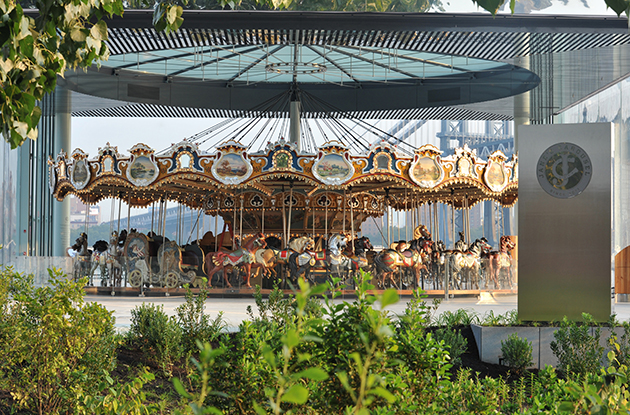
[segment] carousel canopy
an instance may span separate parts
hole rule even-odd
[[[410,154],[402,154],[396,147],[385,141],[372,144],[366,152],[354,155],[339,141],[329,141],[313,153],[299,152],[295,144],[282,139],[274,143],[269,143],[264,150],[250,153],[247,146],[232,140],[222,143],[212,153],[202,152],[194,142],[181,141],[159,155],[146,144],[138,144],[130,149],[130,155],[124,156],[108,144],[99,150],[98,156],[91,159],[79,148],[69,156],[63,151],[54,159],[49,160],[49,182],[51,192],[59,201],[72,193],[85,203],[94,204],[105,198],[120,198],[134,207],[145,207],[156,201],[168,200],[211,213],[238,208],[250,211],[288,207],[304,210],[340,209],[351,208],[368,216],[380,216],[387,206],[402,211],[430,202],[440,202],[459,208],[470,207],[481,201],[492,200],[505,207],[512,206],[517,198],[517,156],[509,160],[499,150],[483,160],[466,146],[456,149],[453,155],[442,157],[440,149],[427,143]]]

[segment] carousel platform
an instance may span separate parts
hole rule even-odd
[[[106,295],[128,297],[136,297],[140,296],[141,292],[139,288],[129,287],[110,287],[103,287],[91,286],[84,289],[87,295],[105,296]],[[253,288],[238,287],[230,288],[214,288],[209,288],[208,297],[213,298],[219,297],[232,298],[251,298],[255,291]],[[479,297],[482,292],[491,292],[493,296],[513,295],[517,294],[517,290],[513,289],[481,290],[476,290],[449,290],[449,295],[451,298],[458,297]],[[143,290],[144,297],[155,297],[184,296],[186,292],[186,288],[176,288],[170,289],[158,287],[150,287]],[[430,298],[436,298],[446,296],[444,290],[425,290],[425,294]],[[353,297],[355,294],[355,290],[347,289],[341,291],[342,297]],[[398,290],[399,295],[405,297],[413,295],[413,290]],[[273,290],[268,288],[264,288],[260,290],[263,297],[267,297]],[[290,289],[282,289],[287,296],[294,292]],[[385,290],[374,290],[369,293],[380,294]],[[199,293],[199,288],[191,288],[192,293]]]

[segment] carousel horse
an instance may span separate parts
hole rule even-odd
[[[475,240],[468,248],[467,251],[463,252],[457,250],[450,253],[447,258],[449,265],[453,282],[454,282],[458,289],[461,289],[461,282],[464,271],[466,273],[473,287],[479,288],[479,275],[481,264],[481,256],[484,251],[491,249],[491,247],[484,238]]]
[[[515,248],[515,244],[509,237],[505,235],[500,237],[499,251],[490,251],[485,255],[487,259],[488,277],[489,277],[487,283],[489,283],[491,279],[494,284],[495,289],[500,287],[499,278],[503,270],[506,270],[509,284],[513,286],[512,262],[512,258],[510,252]]]
[[[466,252],[468,249],[468,245],[465,241],[465,237],[463,232],[459,232],[459,240],[455,242],[454,247],[456,252],[457,251],[462,252]]]
[[[86,233],[82,232],[77,240],[76,238],[75,244],[71,246],[71,249],[77,253],[77,259],[73,265],[73,272],[74,280],[76,281],[82,277],[90,275],[91,267],[91,253],[88,247],[88,238]]]
[[[90,272],[90,279],[92,282],[95,269],[100,268],[101,285],[102,287],[109,278],[108,273],[106,260],[107,258],[107,253],[109,246],[108,242],[103,240],[99,240],[93,245],[92,254],[92,258]]]
[[[225,231],[214,236],[212,232],[208,231],[203,235],[202,239],[198,240],[198,244],[205,254],[220,251],[228,251],[232,249],[234,243],[232,235],[229,231]],[[217,245],[220,245],[219,249],[217,249]]]
[[[429,256],[430,244],[424,244],[424,239],[416,239],[409,244],[405,241],[401,241],[396,245],[395,249],[385,249],[375,256],[374,260],[375,270],[380,277],[379,284],[384,288],[387,278],[397,287],[394,277],[394,273],[398,271],[411,271],[417,285],[420,282],[421,270],[427,270],[426,262]],[[424,254],[421,250],[425,249]]]
[[[439,290],[442,286],[443,276],[444,274],[446,257],[452,253],[452,250],[447,250],[445,244],[442,240],[439,240],[434,243],[434,246],[431,254],[430,269],[430,273],[433,279],[434,288]]]
[[[313,249],[314,242],[312,238],[304,236],[293,238],[289,241],[288,249],[284,250],[275,248],[277,245],[273,239],[270,240],[274,247],[271,247],[268,242],[266,247],[257,250],[255,254],[255,264],[252,266],[263,270],[264,275],[270,277],[272,273],[275,275],[274,267],[278,264],[287,264],[292,254],[297,253],[301,254],[307,250]],[[268,237],[265,242],[269,239]]]
[[[373,256],[368,256],[368,252],[373,252],[373,247],[368,237],[362,235],[362,237],[354,239],[353,244],[348,246],[344,252],[344,253],[353,263],[352,269],[367,269],[372,265]],[[355,249],[348,249],[351,245]]]
[[[425,225],[421,224],[414,229],[414,234],[413,232],[414,239],[421,239],[430,240],[432,239],[432,235],[429,231],[427,227]]]
[[[326,270],[329,275],[334,273],[338,275],[348,271],[355,271],[358,269],[351,259],[344,255],[343,251],[348,242],[349,238],[346,234],[335,233],[328,239],[328,249],[325,251],[311,251],[307,250],[302,253],[294,253],[289,260],[289,265],[291,272],[291,278],[295,279],[301,275],[311,270],[311,268]]]
[[[112,286],[120,286],[122,282],[122,276],[121,253],[117,246],[118,241],[119,239],[117,231],[113,231],[110,238],[109,248],[108,246],[106,261],[107,271],[109,282]]]
[[[217,271],[222,271],[226,285],[232,287],[225,271],[226,266],[236,267],[241,266],[245,269],[246,275],[245,285],[251,288],[250,281],[252,264],[255,259],[255,251],[261,247],[265,246],[264,234],[259,233],[246,239],[238,249],[232,252],[226,252],[222,251],[206,254],[207,274],[210,279]],[[210,267],[212,263],[213,268]]]

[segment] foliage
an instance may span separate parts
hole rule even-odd
[[[445,327],[437,330],[434,335],[436,340],[448,348],[451,361],[451,363],[456,364],[461,363],[460,357],[467,349],[467,341],[458,330],[449,327]]]
[[[625,414],[630,413],[630,392],[628,388],[628,367],[617,361],[615,351],[610,351],[607,356],[612,365],[607,368],[603,368],[597,373],[591,373],[577,381],[570,381],[564,388],[568,395],[566,399],[559,405],[559,410],[564,413],[581,414]],[[614,344],[614,349],[619,350],[618,344]]]
[[[512,310],[508,311],[504,314],[495,314],[493,310],[489,310],[481,319],[480,324],[484,326],[510,326],[519,325],[520,323],[518,316],[517,310]]]
[[[507,365],[513,368],[519,373],[533,364],[532,356],[533,350],[532,344],[525,339],[520,338],[517,333],[514,333],[505,340],[501,340],[501,349],[504,361]]]
[[[207,283],[205,280],[196,296],[193,294],[188,285],[185,285],[186,292],[185,297],[186,301],[176,308],[177,320],[182,332],[182,353],[191,353],[198,350],[197,341],[204,342],[211,342],[215,341],[226,326],[222,312],[213,320],[204,313],[205,303],[208,294]]]
[[[630,368],[630,324],[627,322],[623,322],[622,326],[623,328],[623,333],[620,339],[617,336],[612,330],[611,333],[611,337],[609,340],[610,344],[617,348],[615,358],[619,365],[623,365]]]
[[[266,414],[268,410],[277,415],[283,412],[282,405],[287,404],[302,405],[309,399],[309,391],[303,384],[307,381],[325,381],[329,376],[324,370],[318,367],[312,367],[308,365],[312,355],[309,353],[297,351],[300,345],[308,342],[319,342],[320,338],[306,334],[305,317],[307,317],[306,309],[309,297],[323,293],[328,288],[324,285],[313,287],[300,278],[299,282],[300,290],[296,294],[296,311],[295,318],[281,339],[282,350],[275,350],[268,344],[262,344],[262,353],[264,360],[271,370],[272,374],[272,381],[265,389],[266,401],[264,405],[260,405],[254,402],[254,408],[258,414]]]
[[[580,375],[585,375],[588,373],[596,373],[600,367],[600,362],[604,353],[604,349],[599,343],[601,328],[597,326],[594,336],[590,335],[591,326],[594,325],[594,320],[588,313],[582,313],[584,324],[578,325],[576,322],[570,321],[565,317],[562,322],[560,327],[554,334],[555,340],[551,342],[550,346],[552,351],[559,361],[559,369],[566,373],[570,373]]]
[[[87,67],[108,57],[109,51],[105,43],[107,39],[107,27],[102,17],[123,14],[122,0],[80,0],[36,1],[35,5],[40,11],[39,17],[35,19],[25,15],[21,5],[15,0],[0,2],[1,21],[0,26],[0,42],[2,46],[2,53],[0,57],[0,80],[3,86],[0,90],[0,131],[12,148],[17,148],[28,138],[35,139],[38,133],[37,126],[42,113],[36,102],[55,89],[57,75],[63,75],[66,68]]]
[[[146,395],[143,389],[144,385],[154,380],[156,377],[145,369],[137,377],[126,383],[119,385],[106,373],[104,373],[104,381],[100,383],[97,395],[87,395],[80,391],[76,394],[77,406],[75,413],[78,415],[99,415],[118,414],[141,415],[155,413],[156,404],[146,404]]]
[[[10,269],[3,269],[0,273],[0,308],[2,315],[0,322],[0,388],[10,391],[15,407],[42,414],[65,413],[73,409],[77,392],[88,394],[97,392],[96,388],[104,379],[108,370],[112,368],[115,348],[113,314],[97,303],[86,303],[83,298],[83,288],[85,280],[74,282],[66,280],[59,270],[49,270],[51,287],[34,288],[32,276],[19,275]]]
[[[199,391],[196,395],[189,393],[185,388],[180,379],[173,378],[174,387],[181,396],[189,400],[189,405],[194,414],[207,414],[212,413],[219,414],[223,413],[215,407],[204,407],[205,398],[209,395],[213,393],[209,386],[210,380],[209,375],[210,371],[210,367],[214,365],[215,359],[223,353],[224,349],[212,349],[209,343],[197,341],[196,344],[199,350],[199,360],[192,358],[191,359],[195,366],[197,371],[197,375],[201,377],[201,387]],[[214,392],[215,395],[226,395]]]
[[[130,338],[149,356],[153,357],[155,362],[160,366],[164,373],[168,374],[170,373],[173,362],[181,356],[181,351],[182,330],[178,325],[175,317],[170,317],[165,314],[162,307],[144,303],[131,310],[131,323],[129,333]]]
[[[83,304],[81,285],[58,280],[52,289],[33,289],[32,280],[5,269],[0,275],[0,414],[5,410],[2,394],[7,390],[13,391],[12,413],[22,409],[30,413],[129,414],[165,413],[163,397],[159,404],[147,388],[149,381],[153,391],[170,376],[170,366],[189,341],[195,342],[191,371],[171,381],[181,400],[167,404],[171,413],[279,414],[449,414],[628,413],[630,396],[622,342],[611,336],[610,367],[589,369],[580,376],[560,380],[552,367],[511,379],[480,377],[468,370],[451,366],[457,357],[454,350],[465,348],[463,335],[449,326],[432,331],[430,322],[437,306],[427,304],[419,290],[398,319],[392,319],[387,307],[399,300],[393,289],[374,296],[369,273],[361,273],[357,280],[357,299],[341,302],[339,280],[313,287],[300,279],[298,292],[286,297],[278,290],[266,299],[256,292],[258,315],[242,323],[237,333],[226,333],[204,316],[205,291],[195,296],[188,290],[185,303],[177,308],[177,317],[167,317],[162,308],[144,304],[133,310],[129,337],[148,357],[164,364],[158,383],[146,369],[119,379],[110,374],[113,350],[117,342],[110,313],[103,311],[72,318],[78,311],[97,306]],[[586,314],[584,326],[564,320],[555,341],[576,354],[596,355],[587,333],[591,318]],[[503,355],[511,366],[523,369],[531,360],[531,345],[514,335],[502,343]],[[72,366],[71,358],[51,356],[50,348],[64,356],[63,346],[88,344],[74,335],[90,340],[99,330],[103,336],[78,358],[81,362]],[[57,389],[48,396],[61,396],[61,405],[39,404],[33,391],[25,402],[26,390],[20,383],[46,388],[44,379]],[[63,340],[45,339],[29,329],[40,328],[62,335]],[[573,356],[567,368],[586,367],[583,357]],[[324,294],[323,306],[313,298]],[[48,351],[48,359],[34,360]],[[458,321],[468,318],[453,312]]]
[[[413,291],[411,299],[407,303],[403,314],[399,317],[400,325],[413,330],[424,330],[430,325],[438,308],[441,303],[442,299],[434,299],[431,306],[427,305],[425,300],[426,295],[419,289]]]
[[[439,315],[435,320],[435,324],[439,326],[453,327],[456,326],[468,326],[472,324],[478,324],[480,321],[479,315],[473,310],[459,309],[455,311],[446,311]]]

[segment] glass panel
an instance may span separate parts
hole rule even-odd
[[[2,249],[0,249],[0,264],[8,265],[12,257],[17,256],[17,230],[16,226],[17,222],[17,207],[16,186],[17,156],[18,152],[15,150],[11,150],[9,145],[3,140],[0,144],[0,182],[2,185],[2,190],[0,193],[0,208],[2,213],[3,219],[0,223],[0,245],[2,245]]]

